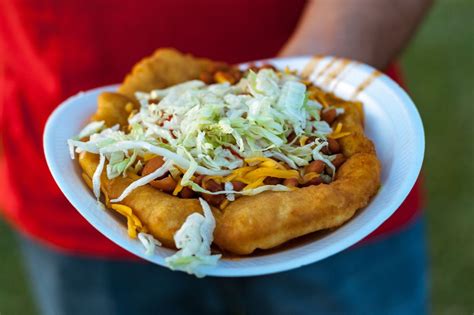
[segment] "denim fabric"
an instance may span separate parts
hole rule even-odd
[[[427,314],[427,263],[423,219],[418,219],[399,232],[345,251],[317,263],[294,270],[273,275],[247,278],[209,278],[198,279],[183,273],[173,272],[161,267],[146,263],[78,257],[55,252],[23,237],[20,241],[35,297],[42,314],[92,315],[125,314],[311,314]]]

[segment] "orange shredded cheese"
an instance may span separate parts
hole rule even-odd
[[[229,205],[230,201],[227,199],[226,199],[220,204],[219,208],[222,210],[224,209]]]
[[[172,195],[177,196],[179,192],[183,189],[183,186],[181,184],[181,178],[179,175],[177,179],[177,184],[172,194]]]
[[[232,77],[228,74],[224,72],[219,71],[214,74],[214,78],[217,83],[225,83],[227,82],[232,84],[233,82],[231,81],[233,81]]]
[[[329,138],[336,139],[337,139],[351,135],[351,133],[349,132],[341,132],[341,133],[329,136],[331,137]]]
[[[245,159],[245,162],[253,166],[257,165],[259,167],[267,167],[280,169],[285,170],[286,168],[281,164],[275,160],[265,157],[252,157],[254,158],[249,158]]]
[[[269,161],[267,160],[273,161],[272,159],[265,157],[254,157],[250,158],[246,158],[245,161],[245,162],[251,166],[254,166],[262,162]]]
[[[127,223],[128,235],[132,238],[136,238],[137,236],[137,231],[140,232],[146,232],[146,230],[137,216],[133,214],[133,212],[131,208],[127,206],[120,204],[111,204],[111,208],[127,218]]]
[[[252,189],[261,186],[266,177],[287,178],[294,178],[300,176],[296,170],[288,170],[280,163],[272,159],[265,157],[253,157],[245,160],[250,166],[245,166],[237,169],[225,177],[219,176],[206,176],[203,181],[204,184],[208,179],[213,179],[219,183],[234,181],[239,181],[248,185],[243,189]]]
[[[82,174],[82,178],[83,178],[87,186],[92,190],[93,190],[93,185],[92,181],[87,174],[83,172]]]
[[[243,176],[250,171],[257,169],[257,167],[255,166],[245,166],[247,167],[242,167],[235,170],[229,175],[224,178],[224,182],[228,182],[238,178],[244,177]]]
[[[104,189],[102,189],[102,193],[104,194],[105,204],[107,208],[111,208],[110,199],[106,190]]]
[[[299,182],[301,183],[299,184],[303,184],[308,182],[315,178],[320,177],[320,174],[319,174],[315,172],[311,172],[304,175]]]
[[[145,153],[144,156],[144,161],[146,162],[156,157],[158,155],[151,153]]]
[[[325,108],[326,108],[330,106],[326,99],[326,98],[324,94],[322,91],[316,88],[312,87],[311,89],[311,87],[308,89],[309,93],[309,98],[317,101]]]
[[[342,129],[342,123],[339,122],[336,127],[336,129],[332,132],[335,133],[340,133]]]
[[[246,174],[245,177],[247,180],[254,181],[260,178],[266,177],[287,178],[294,178],[299,176],[299,173],[295,170],[282,170],[264,167],[262,167],[257,169]]]
[[[342,132],[342,123],[339,122],[336,127],[332,134],[328,136],[333,139],[338,139],[347,136],[351,134],[350,132]]]
[[[259,167],[273,168],[282,170],[286,170],[286,168],[281,164],[273,160],[269,161],[266,161],[259,164]]]
[[[306,136],[301,136],[299,140],[299,142],[300,146],[304,146],[305,145],[307,140],[308,140],[308,137]]]
[[[127,175],[130,179],[135,180],[137,180],[141,178],[142,177],[133,172],[128,172]]]
[[[265,177],[262,177],[258,179],[252,183],[247,185],[247,186],[244,187],[244,191],[245,190],[256,188],[263,185],[263,181],[265,180]]]

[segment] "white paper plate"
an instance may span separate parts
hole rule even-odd
[[[363,102],[366,119],[366,133],[375,144],[379,158],[382,162],[382,185],[379,192],[365,209],[361,210],[354,218],[336,230],[324,234],[309,242],[254,257],[221,260],[217,266],[204,270],[208,275],[221,276],[247,276],[268,274],[292,269],[318,261],[341,251],[356,243],[373,231],[392,215],[406,197],[416,180],[422,164],[424,152],[424,133],[421,119],[413,102],[399,86],[385,75],[374,76],[375,70],[370,66],[329,57],[325,57],[313,63],[312,80],[343,98],[349,99],[363,82],[371,83],[357,95],[357,99]],[[77,161],[70,158],[66,141],[77,134],[96,110],[96,101],[99,94],[104,91],[114,91],[118,86],[114,85],[79,93],[63,102],[52,114],[47,123],[44,134],[44,150],[49,168],[58,185],[67,198],[89,223],[115,243],[134,254],[159,265],[164,265],[164,258],[175,252],[166,248],[159,248],[153,256],[146,256],[140,241],[128,238],[126,226],[110,211],[103,211],[97,205],[94,197],[83,181]],[[311,61],[310,57],[289,58],[265,60],[280,68],[288,67],[301,71]]]

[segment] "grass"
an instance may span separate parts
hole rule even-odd
[[[16,245],[16,239],[7,224],[0,219],[0,251],[1,255],[0,264],[0,315],[25,315],[36,314],[36,310],[33,304],[29,289],[26,284],[26,280],[19,250]]]
[[[474,2],[470,0],[439,0],[402,59],[410,92],[421,113],[425,126],[427,146],[424,167],[425,182],[428,196],[427,214],[431,260],[432,282],[432,308],[434,314],[472,314],[474,310],[474,252],[473,247],[474,241],[473,180],[473,132],[472,125],[474,92],[473,88],[474,58]],[[15,240],[9,228],[0,221],[0,251],[2,255],[0,262],[0,315],[21,314],[34,314],[35,310],[26,284],[19,253],[15,245]]]
[[[433,310],[435,314],[472,314],[474,310],[474,285],[472,276],[474,272],[474,235],[472,231],[474,219],[473,194],[473,131],[472,124],[474,95],[473,90],[474,76],[474,2],[467,0],[462,1],[439,1],[403,58],[409,88],[423,118],[426,134],[426,152],[424,166],[425,183],[428,195],[428,205],[426,210],[430,245],[432,276],[432,296]]]

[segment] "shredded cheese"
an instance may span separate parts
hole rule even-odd
[[[179,192],[183,189],[183,186],[181,184],[181,179],[180,177],[177,181],[177,184],[172,194],[173,196],[177,196]]]
[[[342,127],[343,127],[342,123],[339,122],[336,127],[334,131],[328,136],[333,139],[338,139],[347,136],[351,134],[350,132],[342,132]]]
[[[144,161],[146,162],[156,157],[158,155],[151,153],[145,153],[144,156]]]
[[[330,138],[335,139],[337,139],[345,137],[351,135],[351,133],[349,132],[341,132],[341,133],[330,136]]]
[[[245,162],[251,166],[254,166],[262,162],[277,162],[272,159],[267,157],[254,157],[250,158],[246,158],[245,161]]]
[[[299,142],[300,146],[304,146],[305,145],[307,140],[308,140],[308,137],[306,136],[301,136],[299,140]]]
[[[104,189],[102,189],[102,193],[104,194],[105,204],[108,207],[106,208],[110,208],[111,207],[110,200],[109,196],[106,190]]]
[[[315,172],[311,172],[306,174],[301,178],[300,183],[303,184],[304,184],[316,178],[320,177],[320,174],[319,174]]]
[[[287,178],[294,178],[299,176],[299,173],[295,170],[280,170],[269,168],[263,167],[250,172],[245,175],[246,180],[254,181],[260,178],[265,177]]]
[[[256,188],[262,186],[266,177],[285,178],[299,178],[299,173],[295,170],[287,170],[283,165],[272,159],[264,157],[253,157],[245,160],[248,164],[253,164],[253,166],[246,166],[236,169],[229,175],[225,177],[221,176],[205,176],[203,180],[203,187],[207,181],[211,179],[219,183],[228,183],[232,181],[238,181],[248,185],[243,189],[246,190]]]
[[[128,171],[127,176],[130,178],[135,181],[136,180],[140,179],[142,177],[133,172],[129,172]]]
[[[244,190],[248,190],[251,189],[256,188],[263,185],[263,181],[265,180],[265,177],[262,177],[258,179],[252,183],[247,185],[247,186],[244,187]]]
[[[226,177],[224,179],[225,182],[231,181],[239,177],[243,177],[244,175],[250,171],[257,169],[257,167],[255,166],[245,166],[247,167],[242,167],[237,169],[233,171],[231,175],[229,175]]]
[[[220,204],[219,208],[222,210],[224,209],[229,205],[230,201],[227,199],[226,199]]]
[[[122,204],[111,204],[110,207],[114,210],[126,217],[127,221],[128,235],[132,238],[136,238],[137,236],[137,231],[140,232],[146,232],[146,230],[137,216],[133,214],[133,212],[131,208]]]
[[[82,175],[82,177],[89,188],[92,190],[93,188],[92,180],[90,178],[87,174],[83,172]]]
[[[281,164],[276,161],[272,160],[270,161],[266,161],[259,164],[259,167],[273,168],[277,169],[286,170],[286,168]]]

